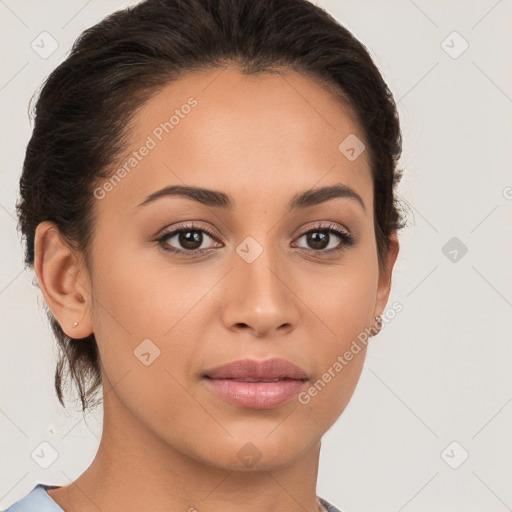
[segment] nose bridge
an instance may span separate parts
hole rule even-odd
[[[283,256],[279,254],[278,246],[272,245],[271,238],[262,231],[255,236],[249,236],[236,246],[234,257],[235,267],[230,277],[231,298],[227,306],[225,321],[228,327],[244,324],[260,334],[279,328],[284,325],[289,327],[295,323],[297,318],[296,307],[292,294],[286,285],[286,273]]]
[[[281,263],[277,248],[272,245],[271,237],[261,232],[257,237],[249,236],[244,239],[236,248],[236,279],[240,279],[244,283],[251,288],[246,290],[247,294],[256,295],[262,294],[275,301],[281,293],[282,284],[276,276],[280,273]]]

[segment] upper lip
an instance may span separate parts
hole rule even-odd
[[[214,368],[208,369],[204,372],[203,376],[215,379],[233,379],[237,378],[260,379],[268,379],[285,378],[301,380],[307,380],[308,376],[303,369],[284,359],[276,358],[261,361],[246,359],[234,361]]]

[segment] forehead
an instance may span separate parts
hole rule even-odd
[[[296,192],[340,182],[356,190],[364,199],[368,209],[372,203],[372,184],[367,152],[363,151],[357,159],[349,159],[343,151],[345,140],[363,142],[364,135],[348,109],[333,93],[313,78],[288,70],[280,74],[265,73],[256,75],[244,75],[235,66],[192,73],[165,86],[139,109],[131,122],[128,149],[111,169],[114,173],[122,167],[126,170],[105,203],[113,202],[134,207],[155,190],[173,184],[199,186],[228,192],[239,203],[247,206],[247,201],[270,199],[285,202]]]

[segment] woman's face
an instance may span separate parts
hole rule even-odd
[[[379,274],[373,216],[373,185],[362,133],[336,98],[316,82],[298,74],[246,76],[233,67],[192,74],[165,87],[148,101],[134,119],[127,152],[111,170],[116,177],[98,184],[90,282],[93,305],[88,315],[99,346],[104,382],[114,387],[105,397],[105,409],[120,410],[148,432],[180,452],[211,465],[228,468],[247,467],[247,453],[263,469],[288,464],[315,445],[345,409],[358,381],[366,352],[364,343],[349,362],[343,357],[359,334],[374,324],[373,317],[384,310],[389,291],[389,274]],[[295,394],[283,401],[239,402],[266,384],[234,384],[243,396],[233,402],[216,393],[204,375],[206,370],[241,359],[265,360],[282,357],[303,369],[309,380],[295,385]],[[348,187],[355,193],[312,196],[318,200],[293,202],[299,194],[337,185]],[[211,192],[197,193],[199,199],[159,191],[175,186],[202,188]],[[190,228],[180,235],[171,231],[184,225]],[[347,233],[352,241],[333,232],[331,228]],[[320,379],[317,392],[307,392]],[[347,363],[339,371],[339,356]],[[130,422],[117,425],[120,433]]]

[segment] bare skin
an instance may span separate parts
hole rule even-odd
[[[313,79],[294,73],[245,76],[232,66],[189,75],[168,85],[146,103],[134,119],[128,152],[138,150],[159,125],[193,96],[198,103],[159,141],[140,162],[95,204],[96,225],[91,249],[92,265],[88,270],[81,257],[67,246],[51,222],[40,223],[36,233],[36,272],[45,300],[66,333],[77,339],[95,333],[101,357],[104,394],[104,425],[98,452],[90,467],[75,481],[48,493],[66,512],[163,511],[239,512],[242,504],[244,512],[317,512],[316,487],[321,438],[346,408],[360,376],[366,351],[365,347],[306,405],[294,399],[274,409],[256,410],[229,404],[206,388],[201,376],[206,368],[245,358],[261,360],[279,356],[303,368],[314,383],[386,307],[399,246],[394,235],[385,268],[379,269],[373,217],[373,185],[366,151],[350,162],[337,147],[351,133],[364,140],[363,134],[338,99]],[[207,206],[181,196],[166,196],[139,207],[150,194],[170,185],[189,185],[229,193],[235,204],[232,210]],[[288,211],[286,205],[299,192],[341,183],[353,189],[363,199],[365,209],[354,198],[335,198],[307,208]],[[200,247],[211,252],[202,255],[172,254],[163,247],[187,251],[177,234],[157,243],[157,236],[191,220],[195,229],[210,228],[216,237],[203,232]],[[345,242],[330,232],[323,250],[309,244],[306,233],[327,222],[355,236],[355,244],[333,252]],[[151,364],[146,367],[133,352],[147,338],[161,351]],[[235,249],[250,235],[263,250],[250,264]],[[250,442],[258,461],[249,467],[239,453]],[[126,155],[112,167],[112,173],[126,161]]]

